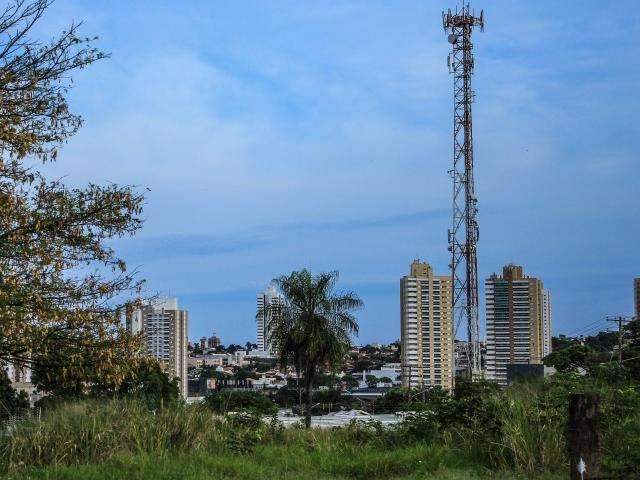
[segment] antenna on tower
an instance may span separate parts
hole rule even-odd
[[[447,60],[449,70],[454,76],[453,169],[449,171],[453,180],[453,210],[452,227],[448,232],[449,250],[452,256],[450,267],[452,278],[452,312],[454,320],[454,337],[461,323],[466,323],[468,340],[469,373],[472,379],[481,375],[481,365],[479,337],[478,287],[476,245],[479,238],[479,231],[477,219],[477,199],[474,192],[472,117],[471,107],[474,97],[471,82],[474,67],[473,48],[471,38],[474,27],[484,28],[484,17],[483,10],[477,18],[469,5],[463,3],[461,9],[452,13],[450,9],[442,14],[444,31],[448,33],[447,39],[452,49]]]

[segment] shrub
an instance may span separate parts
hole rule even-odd
[[[277,407],[271,400],[261,393],[251,391],[229,390],[224,389],[209,395],[205,398],[205,403],[209,408],[218,413],[222,413],[242,411],[249,411],[260,414],[269,415],[273,414],[277,412]]]
[[[0,430],[2,426],[2,422],[10,417],[15,415],[19,416],[27,413],[30,407],[28,397],[25,392],[16,392],[12,387],[8,377],[2,365],[0,363]]]
[[[398,428],[404,438],[412,439],[410,441],[433,443],[437,438],[439,430],[439,425],[434,413],[430,412],[419,412],[410,414],[399,424]]]

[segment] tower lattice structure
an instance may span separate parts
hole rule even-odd
[[[477,244],[479,237],[479,231],[477,219],[477,200],[474,189],[473,137],[472,132],[472,103],[475,95],[471,87],[474,64],[472,34],[474,27],[484,28],[484,16],[482,11],[478,18],[468,5],[463,5],[460,10],[443,12],[443,26],[448,35],[448,40],[452,47],[447,62],[454,79],[453,169],[449,171],[453,180],[453,222],[448,234],[453,291],[452,301],[454,333],[463,322],[467,325],[469,372],[472,377],[478,376],[481,372],[479,333],[477,258]]]

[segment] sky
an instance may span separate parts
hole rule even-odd
[[[147,293],[175,296],[190,315],[189,336],[194,340],[215,330],[226,344],[255,341],[255,296],[275,277],[300,269],[340,271],[339,289],[356,291],[366,306],[356,313],[360,324],[358,343],[391,342],[400,336],[399,280],[415,257],[430,262],[438,274],[448,274],[447,230],[451,225],[452,79],[445,64],[449,46],[442,28],[441,10],[455,6],[456,1],[267,1],[57,0],[33,34],[46,41],[73,21],[84,21],[81,33],[100,36],[97,45],[112,56],[76,74],[70,98],[73,110],[84,116],[84,127],[64,148],[49,173],[74,185],[114,182],[147,189],[144,229],[134,238],[116,242],[116,249],[147,282]],[[511,262],[523,265],[527,274],[540,278],[552,294],[554,334],[588,333],[607,327],[606,315],[632,313],[632,278],[640,275],[639,145],[640,17],[635,2],[567,1],[484,1],[471,5],[485,13],[486,29],[474,32],[475,69],[474,142],[480,233],[478,257],[481,280]]]

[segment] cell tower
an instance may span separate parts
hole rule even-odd
[[[479,230],[476,218],[477,210],[477,199],[474,192],[472,114],[471,105],[475,96],[471,86],[474,63],[471,38],[474,27],[484,28],[484,20],[483,11],[478,18],[468,5],[463,4],[460,10],[443,12],[443,27],[448,34],[448,41],[452,46],[452,50],[447,59],[449,70],[454,76],[454,94],[453,169],[449,171],[453,179],[453,219],[452,228],[448,232],[449,251],[453,257],[450,266],[452,274],[453,294],[452,308],[455,325],[454,336],[462,322],[466,322],[469,345],[468,357],[469,361],[469,373],[472,378],[481,374],[481,365],[479,337],[478,287],[476,245],[479,238]]]

